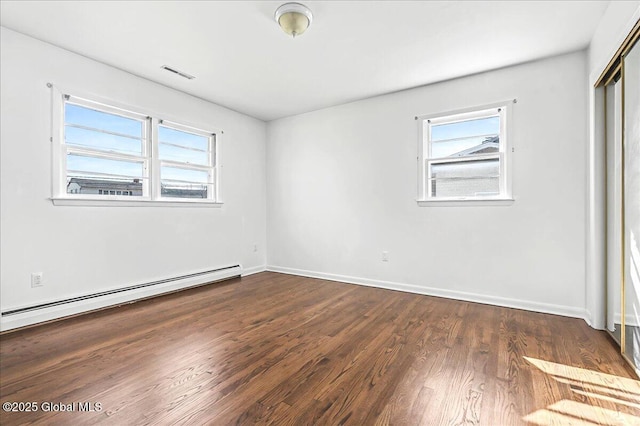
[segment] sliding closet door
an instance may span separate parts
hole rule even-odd
[[[623,103],[624,107],[623,134],[623,198],[624,228],[623,236],[624,240],[623,253],[624,264],[623,269],[625,336],[623,340],[625,354],[636,367],[640,369],[640,46],[640,42],[636,44],[623,58]]]

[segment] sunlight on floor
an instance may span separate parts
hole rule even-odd
[[[588,397],[599,400],[603,406],[597,406],[573,400],[564,399],[523,417],[524,421],[540,425],[640,425],[640,381],[542,360],[528,357],[523,358],[544,373],[553,377],[556,381],[569,385],[572,391],[577,394],[577,399]]]
[[[551,405],[544,409],[538,410],[522,419],[526,421],[540,425],[628,425],[636,425],[640,424],[640,418],[636,416],[599,407],[595,407],[587,404],[565,399]]]

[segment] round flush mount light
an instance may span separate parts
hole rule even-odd
[[[275,13],[275,19],[283,30],[286,33],[295,38],[297,36],[303,34],[310,25],[312,21],[312,11],[304,5],[299,3],[285,3],[278,8]]]

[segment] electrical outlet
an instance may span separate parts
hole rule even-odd
[[[31,286],[32,288],[41,287],[43,286],[43,273],[39,272],[35,273],[31,273]]]
[[[383,251],[381,256],[381,260],[384,262],[388,262],[389,260],[389,252],[387,251]]]
[[[253,246],[253,252],[258,252],[258,244],[254,243]]]

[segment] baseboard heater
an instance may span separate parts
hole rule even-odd
[[[238,264],[150,282],[74,297],[3,311],[0,314],[2,321],[2,331],[53,319],[61,318],[66,316],[125,303],[131,303],[138,300],[174,291],[187,289],[211,283],[241,276],[243,268]],[[30,316],[22,321],[16,321],[16,324],[7,324],[5,320],[26,316]],[[73,307],[69,310],[64,307]],[[44,317],[39,313],[43,313]]]

